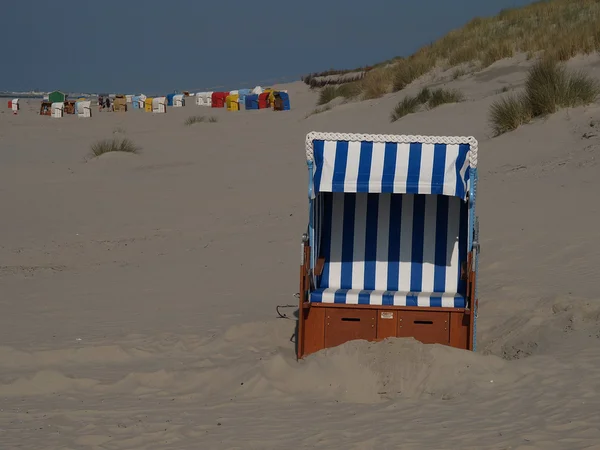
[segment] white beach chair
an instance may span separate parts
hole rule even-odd
[[[62,118],[64,114],[64,103],[62,102],[56,102],[51,104],[51,116],[54,118]]]

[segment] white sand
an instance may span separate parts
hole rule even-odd
[[[288,84],[293,110],[288,112],[259,111],[232,113],[189,105],[162,115],[133,111],[124,114],[96,112],[91,120],[68,116],[59,120],[35,115],[39,101],[24,102],[20,115],[0,114],[0,191],[3,199],[0,226],[0,448],[55,449],[279,449],[283,448],[364,449],[479,448],[548,449],[600,448],[600,201],[600,105],[563,111],[493,140],[487,123],[488,108],[502,86],[522,86],[529,61],[504,60],[479,74],[446,83],[464,91],[469,101],[407,116],[396,123],[389,123],[390,110],[405,92],[372,101],[345,104],[306,119],[317,99],[302,83]],[[293,303],[298,283],[298,246],[307,218],[304,136],[309,130],[328,131],[475,135],[480,142],[480,210],[482,244],[477,354],[400,339],[374,344],[358,341],[295,361],[292,341],[294,321],[276,318],[275,305]],[[140,155],[109,155],[88,162],[90,143],[113,135],[117,126],[143,149]],[[216,115],[220,122],[183,126],[184,119],[193,114]],[[600,76],[598,58],[578,58],[570,63]],[[405,93],[414,93],[421,86],[418,82]]]

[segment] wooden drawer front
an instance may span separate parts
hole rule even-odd
[[[450,312],[412,311],[399,311],[398,324],[398,337],[412,337],[426,344],[438,343],[448,345],[450,341],[450,328],[449,324]]]
[[[333,347],[352,340],[361,339],[371,341],[375,340],[376,334],[377,310],[342,308],[328,308],[326,312],[325,323],[325,348]]]

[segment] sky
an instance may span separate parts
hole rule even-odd
[[[2,0],[2,25],[0,29],[0,90],[28,91],[34,89],[79,92],[155,93],[187,90],[196,91],[238,88],[298,80],[302,74],[334,68],[351,68],[380,62],[396,56],[407,56],[475,17],[493,15],[503,9],[533,3],[529,0],[304,0],[208,1],[204,0]]]

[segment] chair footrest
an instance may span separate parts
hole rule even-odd
[[[317,303],[325,303],[367,305],[400,306],[439,307],[466,308],[466,301],[463,295],[456,293],[416,292],[389,291],[373,290],[323,288],[314,290],[310,294],[310,302]]]

